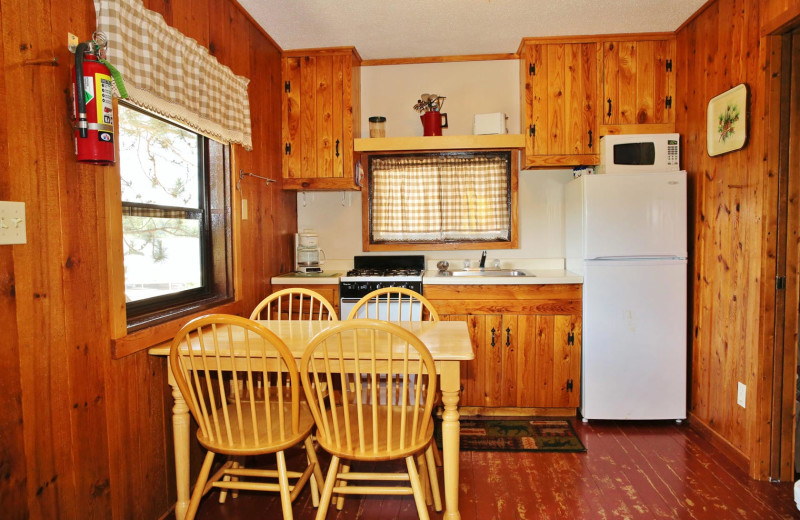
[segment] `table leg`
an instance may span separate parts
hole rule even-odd
[[[445,511],[444,518],[448,520],[460,520],[460,514],[458,508],[459,458],[459,415],[457,406],[459,398],[460,382],[460,363],[456,361],[442,363],[440,376],[442,395],[442,400],[444,407],[442,427],[443,461],[445,501]]]
[[[190,456],[189,452],[190,438],[190,419],[189,409],[173,377],[170,367],[168,377],[172,392],[174,403],[172,410],[173,435],[175,462],[177,497],[175,508],[175,514],[176,520],[184,520],[190,500]]]

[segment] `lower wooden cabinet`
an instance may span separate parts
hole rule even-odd
[[[429,285],[425,287],[425,296],[433,303],[443,320],[467,322],[476,355],[474,360],[466,364],[462,379],[461,405],[480,407],[578,408],[580,399],[581,339],[581,285],[563,285],[484,286],[476,285]]]

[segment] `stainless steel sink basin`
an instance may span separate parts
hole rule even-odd
[[[536,276],[534,275],[529,275],[524,271],[516,269],[464,269],[466,270],[448,271],[443,271],[438,274],[442,276],[476,277],[502,277],[525,276]]]

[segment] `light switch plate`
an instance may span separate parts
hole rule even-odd
[[[19,244],[26,244],[26,232],[25,203],[21,202],[0,201],[0,245]]]
[[[248,203],[247,199],[242,199],[241,202],[242,206],[241,207],[241,218],[243,221],[248,219]]]
[[[746,385],[738,381],[737,404],[743,408],[745,408],[746,396]]]

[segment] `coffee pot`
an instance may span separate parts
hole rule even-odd
[[[301,273],[318,273],[322,272],[321,265],[325,264],[325,254],[323,250],[318,247],[318,235],[310,230],[304,230],[303,232],[295,234],[295,271]]]

